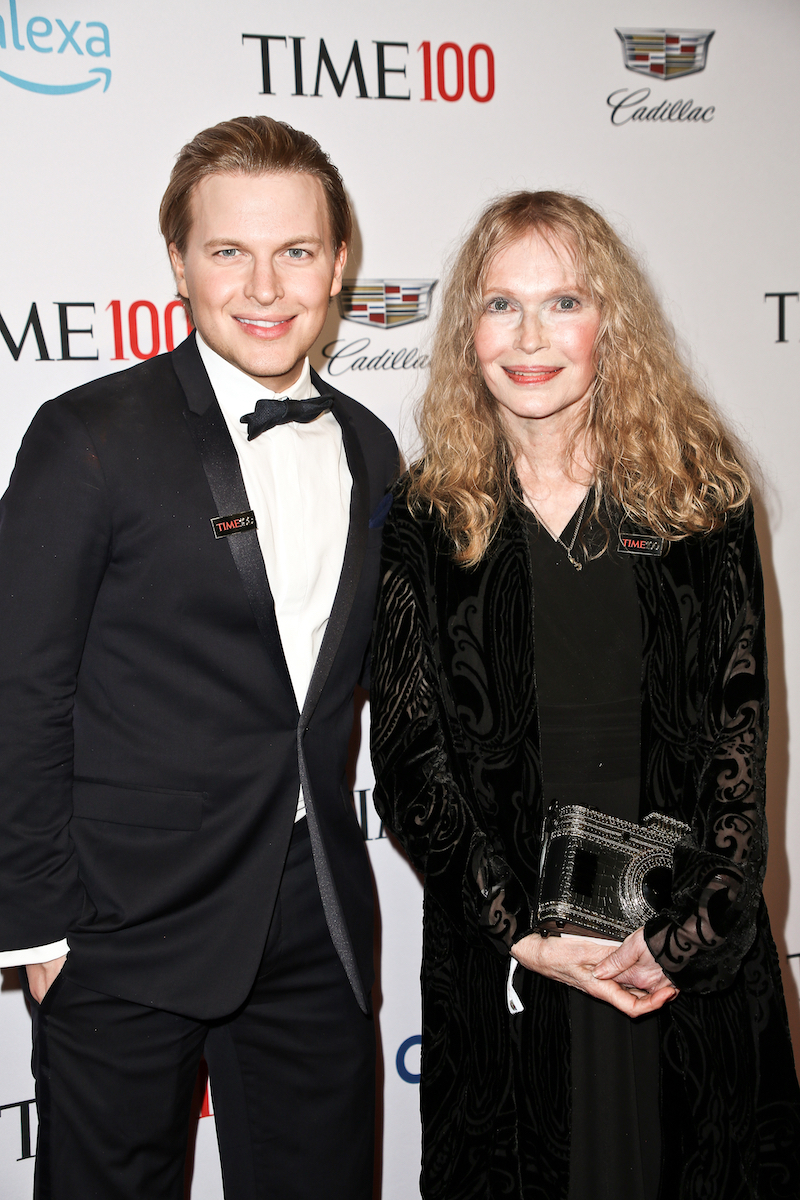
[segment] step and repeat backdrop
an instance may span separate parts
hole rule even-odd
[[[769,794],[771,853],[767,890],[780,950],[795,1041],[800,1040],[800,781],[790,739],[800,725],[800,247],[797,230],[800,165],[796,116],[800,100],[800,9],[795,0],[574,0],[567,5],[511,0],[497,7],[478,0],[351,0],[347,6],[300,0],[287,7],[264,0],[137,0],[0,0],[0,239],[0,484],[5,485],[20,438],[40,403],[78,384],[170,349],[188,334],[157,228],[157,208],[177,150],[199,130],[226,117],[264,112],[313,133],[342,171],[358,217],[342,296],[332,310],[313,359],[322,376],[371,407],[396,431],[407,454],[414,449],[413,403],[423,386],[440,280],[449,252],[486,200],[500,192],[524,187],[568,190],[598,205],[644,259],[691,361],[750,449],[760,469],[758,516],[768,593],[772,700]],[[365,706],[353,780],[354,800],[374,869],[380,912],[379,1012],[383,1103],[382,1197],[389,1200],[417,1195],[421,883],[383,830],[372,805]],[[28,1016],[15,971],[4,971],[0,1005],[0,1175],[4,1200],[30,1197],[36,1142]],[[213,1098],[199,1090],[192,1200],[219,1200],[221,1187],[213,1124]]]

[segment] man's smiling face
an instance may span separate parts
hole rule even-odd
[[[180,295],[190,300],[194,323],[207,344],[222,357],[273,392],[281,392],[298,379],[304,359],[324,326],[330,298],[340,291],[346,248],[333,249],[324,187],[313,175],[294,173],[250,175],[213,174],[202,179],[195,187],[191,200],[192,224],[183,255],[171,244],[170,254]]]

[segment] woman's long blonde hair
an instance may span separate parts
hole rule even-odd
[[[475,351],[474,334],[483,310],[484,281],[494,256],[533,231],[572,255],[582,283],[600,310],[600,324],[595,346],[596,382],[575,440],[584,438],[594,470],[596,515],[604,497],[632,521],[672,541],[721,526],[727,512],[743,505],[751,489],[741,454],[711,403],[703,396],[677,352],[674,337],[638,264],[606,220],[580,199],[562,193],[521,191],[499,198],[486,209],[456,255],[442,296],[442,313],[434,339],[429,382],[417,413],[424,454],[412,469],[408,501],[412,508],[421,504],[440,513],[459,562],[473,566],[483,557],[509,504],[515,502],[513,463],[515,450],[502,423],[499,408],[485,384]]]

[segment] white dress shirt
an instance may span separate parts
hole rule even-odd
[[[352,480],[346,460],[339,423],[329,412],[306,424],[290,423],[270,429],[249,442],[241,416],[254,410],[258,399],[280,396],[302,401],[318,394],[311,381],[308,358],[297,382],[283,392],[273,393],[220,357],[197,334],[197,345],[238,456],[249,504],[256,517],[258,539],[275,605],[276,620],[298,708],[302,709],[340,579],[348,533]],[[0,967],[49,961],[69,951],[65,940],[45,946],[0,953]],[[296,819],[305,815],[305,802],[300,788]]]
[[[352,480],[347,463],[339,424],[330,412],[307,424],[289,423],[273,428],[249,442],[241,416],[254,410],[258,398],[282,396],[299,401],[318,394],[311,382],[309,362],[306,358],[299,380],[284,392],[272,393],[216,354],[198,337],[196,342],[238,455],[248,499],[256,518],[259,542],[274,602],[277,624],[298,707],[302,709],[340,579],[348,531]]]

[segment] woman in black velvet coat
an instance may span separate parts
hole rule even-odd
[[[425,878],[422,1083],[423,1149],[422,1194],[429,1200],[700,1200],[795,1200],[800,1194],[800,1106],[777,958],[761,893],[767,849],[764,804],[767,692],[762,581],[746,470],[719,417],[690,380],[642,274],[608,224],[585,203],[558,193],[516,193],[489,206],[455,259],[422,410],[423,457],[399,485],[384,533],[383,581],[375,634],[371,697],[377,808]],[[583,720],[551,737],[551,717],[589,660],[593,670],[574,711],[600,719],[624,709],[616,663],[626,656],[634,683],[634,734],[624,731],[637,817],[658,809],[691,827],[675,851],[670,903],[616,948],[594,938],[541,936],[535,912],[541,830],[554,778],[582,803],[607,766],[605,750],[585,750]],[[650,554],[624,554],[632,535],[645,535]]]

